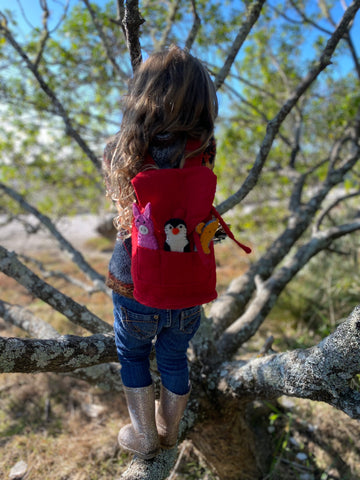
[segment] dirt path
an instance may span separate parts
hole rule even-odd
[[[21,216],[19,220],[15,220],[5,225],[5,216],[0,216],[0,245],[12,251],[19,253],[25,253],[31,251],[40,251],[44,249],[57,248],[57,242],[49,232],[42,228],[34,233],[30,231],[37,228],[39,222],[32,216]],[[76,247],[83,249],[89,239],[99,236],[96,229],[100,222],[100,217],[88,214],[71,217],[63,218],[56,223],[56,226],[62,235]]]

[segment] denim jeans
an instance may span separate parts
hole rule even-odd
[[[175,394],[182,395],[189,392],[189,376],[187,354],[189,343],[199,327],[201,315],[201,306],[178,310],[165,310],[148,307],[141,304],[135,300],[124,297],[113,292],[115,339],[118,357],[121,365],[121,375],[123,383],[126,387],[133,388],[145,387],[150,385],[152,381],[149,369],[150,365],[149,358],[154,338],[158,371],[160,373],[163,386]]]

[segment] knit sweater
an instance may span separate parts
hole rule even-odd
[[[114,292],[133,299],[133,282],[131,274],[131,263],[132,241],[127,232],[118,231],[115,246],[109,264],[109,268],[106,283]],[[149,154],[155,163],[160,168],[175,168],[179,167],[181,159],[185,150],[194,150],[199,142],[189,141],[187,143],[185,136],[179,136],[175,137],[167,134],[157,136],[152,144],[149,148]],[[207,148],[202,154],[202,164],[207,167],[213,169],[215,160],[216,148],[215,139],[212,137]],[[112,152],[116,142],[112,141],[105,148],[103,161],[108,165],[111,160]],[[179,152],[179,150],[183,152],[171,161],[174,157],[174,152]]]

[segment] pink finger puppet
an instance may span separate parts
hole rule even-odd
[[[139,246],[155,250],[159,249],[158,248],[158,243],[154,233],[154,226],[151,217],[151,205],[149,201],[145,207],[143,214],[136,203],[133,204],[133,210],[134,220],[135,226],[138,232],[138,244]]]

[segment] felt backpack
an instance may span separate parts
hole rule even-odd
[[[249,254],[252,250],[237,241],[213,205],[216,188],[217,178],[211,169],[202,166],[202,155],[186,160],[184,168],[149,169],[138,173],[132,181],[137,200],[133,205],[132,244],[132,276],[134,284],[134,297],[141,303],[151,307],[165,309],[181,309],[210,302],[217,297],[216,286],[216,267],[213,240],[214,235],[220,223],[227,234],[242,248]]]

